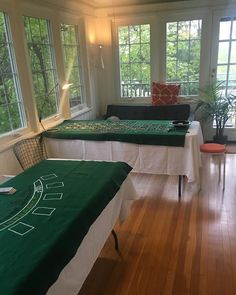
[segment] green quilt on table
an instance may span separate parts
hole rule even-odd
[[[65,139],[79,139],[86,140],[109,141],[120,141],[140,144],[172,146],[184,146],[187,129],[176,130],[173,126],[172,121],[150,120],[127,120],[113,121],[105,120],[107,121],[89,120],[84,121],[78,120],[67,120],[42,134],[46,137]]]
[[[12,179],[0,187],[13,186],[17,191],[12,195],[0,195],[0,295],[16,294],[29,295],[45,294],[50,285],[55,281],[63,268],[75,254],[79,245],[93,223],[116,193],[132,168],[125,163],[121,162],[112,163],[106,162],[45,160]]]

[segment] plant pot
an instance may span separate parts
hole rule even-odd
[[[215,135],[213,138],[213,141],[216,143],[222,144],[226,144],[228,139],[228,136],[224,135],[226,136],[219,136]]]

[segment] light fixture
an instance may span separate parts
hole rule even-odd
[[[103,70],[105,67],[103,57],[102,51],[103,47],[103,45],[102,44],[98,44],[99,52],[99,57],[100,63],[99,61],[100,64],[100,66]]]
[[[45,95],[44,101],[41,107],[38,111],[39,117],[39,122],[44,131],[45,130],[46,130],[43,124],[42,123],[42,112],[44,108],[45,108],[49,98],[52,93],[56,90],[58,92],[60,87],[60,83],[58,82],[55,83],[55,84]],[[66,90],[69,89],[70,86],[74,84],[72,83],[65,82],[61,87],[62,90]],[[60,107],[58,108],[62,108],[62,104],[63,104],[65,98],[65,94],[62,95],[60,102]]]
[[[62,85],[62,89],[65,90],[66,90],[72,85],[74,84],[72,83],[66,83]]]
[[[44,126],[43,126],[42,122],[43,116],[42,118],[42,113],[47,104],[49,100],[50,95],[56,90],[57,93],[58,91],[59,84],[57,81],[54,86],[46,93],[45,92],[44,100],[42,104],[38,110],[39,122],[43,129],[45,130]]]

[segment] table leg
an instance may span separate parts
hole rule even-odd
[[[118,238],[116,234],[115,230],[112,230],[112,234],[114,238],[115,244],[115,249],[118,253],[119,251],[119,247]]]

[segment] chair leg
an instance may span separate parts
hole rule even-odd
[[[112,230],[112,234],[114,238],[115,244],[115,249],[118,253],[119,251],[119,247],[118,238],[116,234],[115,230]]]
[[[224,153],[223,155],[224,159],[224,163],[223,166],[224,164],[223,171],[223,191],[225,188],[225,170],[226,158],[226,154]]]
[[[178,189],[178,193],[179,201],[181,200],[181,191],[182,181],[182,177],[183,176],[179,175]]]
[[[220,184],[221,178],[221,154],[219,157],[219,172],[218,181]]]

